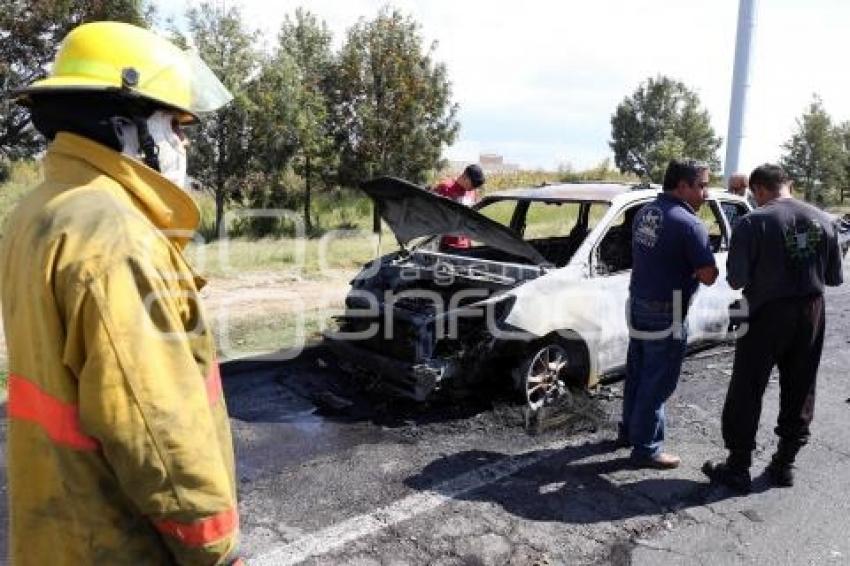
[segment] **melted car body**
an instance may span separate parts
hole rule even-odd
[[[337,330],[325,336],[336,354],[381,376],[386,385],[401,395],[422,401],[443,386],[477,384],[509,371],[531,407],[542,406],[567,385],[592,386],[604,377],[623,371],[629,335],[625,315],[631,266],[632,220],[639,209],[656,197],[659,188],[609,183],[573,183],[490,193],[472,209],[398,179],[382,177],[362,186],[398,239],[401,250],[370,261],[354,279]],[[725,257],[734,221],[750,209],[744,198],[713,190],[698,214],[705,221],[721,275],[712,287],[701,286],[688,310],[689,344],[728,339],[730,330],[729,305],[741,297],[725,283]],[[474,242],[470,248],[440,248],[442,234],[465,235]]]

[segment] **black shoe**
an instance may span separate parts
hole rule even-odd
[[[622,448],[631,447],[632,445],[628,437],[628,433],[624,428],[622,423],[619,423],[617,429],[617,434],[615,444],[617,448]]]
[[[702,471],[712,482],[722,484],[740,493],[750,493],[752,489],[752,482],[750,474],[748,470],[744,468],[738,468],[729,466],[727,462],[718,462],[706,461],[702,467]]]
[[[793,464],[788,464],[782,463],[775,459],[773,459],[766,469],[767,474],[773,485],[780,487],[792,487],[794,483],[794,468]]]

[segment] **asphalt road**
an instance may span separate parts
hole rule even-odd
[[[850,564],[850,438],[846,433],[850,416],[848,325],[850,321],[850,289],[828,293],[828,325],[812,441],[801,454],[795,488],[771,488],[764,477],[756,478],[754,494],[740,497],[722,487],[710,487],[699,470],[705,459],[724,455],[718,421],[731,369],[732,351],[728,343],[692,356],[686,361],[678,390],[668,405],[669,433],[667,448],[683,457],[683,466],[674,471],[634,470],[627,465],[628,450],[615,448],[611,441],[620,407],[619,384],[594,396],[576,398],[557,426],[536,435],[527,431],[522,410],[500,394],[476,397],[475,402],[445,401],[417,408],[359,394],[320,348],[293,362],[265,368],[243,363],[226,367],[226,385],[237,443],[245,553],[252,564],[440,565],[523,564]],[[766,395],[753,473],[758,477],[776,445],[772,430],[778,408],[778,384],[772,379]]]
[[[850,365],[850,287],[827,294],[828,326],[812,441],[800,455],[797,486],[785,489],[770,488],[764,478],[758,478],[754,495],[738,496],[721,487],[710,487],[699,469],[705,459],[722,455],[719,415],[731,369],[731,349],[728,344],[695,354],[686,361],[678,389],[668,405],[668,449],[681,455],[684,466],[672,471],[634,470],[627,465],[628,450],[615,448],[611,441],[620,407],[619,383],[594,395],[573,398],[566,409],[529,430],[522,408],[499,390],[464,400],[443,400],[424,406],[387,401],[339,369],[328,352],[314,347],[295,361],[280,363],[244,361],[224,365],[224,381],[236,442],[244,552],[250,564],[381,565],[729,564],[850,564],[850,437],[846,433],[850,416],[848,369]],[[759,474],[776,445],[772,430],[778,406],[778,385],[772,380],[766,395],[754,473]],[[7,516],[4,501],[0,502],[0,556],[5,556]],[[0,454],[0,488],[5,493],[5,456]]]

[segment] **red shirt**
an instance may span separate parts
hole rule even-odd
[[[447,179],[442,181],[434,187],[434,192],[442,196],[450,199],[470,206],[477,201],[477,191],[473,189],[468,191],[455,180]],[[469,237],[463,236],[446,235],[441,240],[441,248],[456,248],[463,249],[470,248],[472,243]]]

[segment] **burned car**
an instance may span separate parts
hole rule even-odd
[[[385,177],[366,182],[362,187],[398,240],[400,250],[369,262],[353,280],[337,330],[326,333],[327,342],[336,355],[379,375],[385,384],[400,394],[420,401],[449,385],[470,386],[509,373],[528,406],[536,410],[557,398],[570,386],[588,387],[624,369],[628,337],[625,314],[631,265],[631,224],[638,210],[655,198],[659,188],[606,183],[563,184],[490,193],[471,209],[399,179]],[[712,287],[701,286],[688,313],[689,343],[724,340],[729,332],[729,305],[741,296],[725,283],[725,256],[734,219],[750,211],[744,198],[713,190],[698,214],[707,225],[721,275]],[[473,242],[469,248],[441,248],[442,235],[465,235]]]

